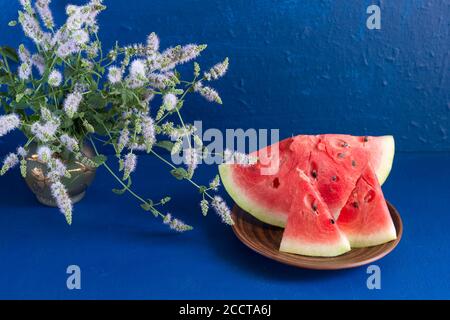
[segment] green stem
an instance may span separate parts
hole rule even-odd
[[[140,196],[137,194],[125,184],[105,162],[102,165],[106,168],[111,175],[121,184],[123,188],[129,192],[133,196],[144,204],[148,204],[148,202]],[[91,137],[89,137],[90,141],[97,156],[99,155],[98,151],[94,142]],[[166,216],[163,214],[158,210],[152,206],[153,209],[163,218]]]
[[[152,150],[149,152],[154,155],[159,159],[165,163],[173,169],[176,169],[177,167]],[[197,188],[200,189],[201,187],[196,182],[189,178],[184,178]],[[213,197],[210,194],[205,191],[204,194],[210,198],[212,201]]]
[[[29,138],[27,142],[24,146],[24,148],[26,148],[31,144],[35,137],[34,136],[31,138]]]

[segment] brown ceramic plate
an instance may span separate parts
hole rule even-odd
[[[402,236],[403,227],[401,218],[394,206],[387,202],[388,207],[397,232],[397,239],[381,245],[363,248],[356,248],[342,255],[334,257],[312,257],[286,253],[279,251],[279,247],[284,229],[273,226],[261,222],[236,205],[235,206],[232,213],[234,222],[233,230],[237,237],[248,247],[264,256],[282,263],[302,268],[312,269],[327,270],[343,269],[356,267],[373,262],[383,257],[392,251],[398,244]]]

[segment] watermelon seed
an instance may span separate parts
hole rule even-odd
[[[338,179],[338,177],[336,176],[332,176],[331,179],[333,182],[337,181]]]
[[[352,160],[352,166],[355,167],[356,167],[356,161],[354,160]]]
[[[278,177],[274,179],[272,183],[273,188],[278,188],[280,184]]]
[[[345,148],[349,146],[347,142],[344,141],[341,145],[344,149]]]
[[[364,142],[368,142],[369,138],[368,140],[368,136],[364,136],[363,140]]]
[[[332,224],[336,224],[335,223],[334,219],[330,219],[330,223]]]
[[[359,206],[358,201],[357,203],[356,201],[352,203],[352,206],[355,208],[359,208]]]
[[[317,205],[318,204],[314,203],[312,205],[313,212],[314,210],[316,213],[317,209]]]
[[[339,159],[345,158],[346,154],[345,156],[345,153],[338,153],[338,155],[337,155]]]
[[[313,178],[315,178],[316,180],[317,176],[317,171],[316,170],[312,170],[311,174]]]
[[[364,196],[364,200],[366,203],[370,202],[374,199],[375,195],[375,191],[373,190],[369,190],[367,194]]]

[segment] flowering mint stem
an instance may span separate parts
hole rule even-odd
[[[124,183],[105,162],[102,165],[106,168],[113,177],[132,195],[144,204],[148,204],[148,202],[140,196],[137,194]],[[93,147],[96,154],[97,155],[99,155],[95,144],[91,137],[90,136],[90,141]],[[156,212],[163,218],[166,216],[163,214],[153,206],[152,206],[155,211]]]
[[[173,169],[176,169],[177,167],[152,150],[149,152],[154,155],[159,159],[168,165]],[[200,190],[201,188],[201,186],[196,183],[196,182],[189,178],[184,178],[188,181],[198,189]],[[207,195],[206,196],[212,200],[213,198],[208,192],[204,191],[203,193]]]

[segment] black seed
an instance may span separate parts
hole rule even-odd
[[[337,176],[332,176],[331,179],[332,181],[336,181],[337,180]]]
[[[359,208],[359,206],[358,201],[357,203],[356,201],[352,203],[352,206],[355,208]]]
[[[336,224],[335,223],[334,219],[330,219],[330,223],[332,224]]]
[[[272,183],[272,185],[274,188],[278,188],[280,184],[279,179],[278,177],[274,179]]]
[[[317,178],[317,171],[316,170],[312,170],[311,174],[313,178]]]
[[[340,145],[345,148],[346,147],[348,147],[348,143],[346,142],[344,142]]]
[[[355,167],[356,167],[356,161],[354,160],[352,160],[352,166]]]
[[[368,140],[368,136],[364,136],[364,142],[368,142],[369,138]]]
[[[317,206],[314,202],[312,205],[312,207],[313,211],[317,211]]]
[[[338,158],[343,159],[341,158],[345,158],[346,155],[344,154],[346,153],[338,153],[337,157],[338,155]]]

